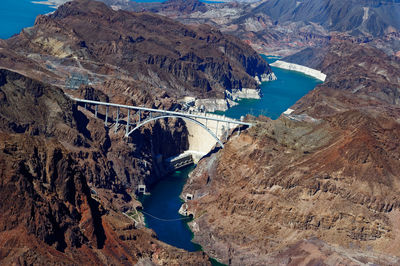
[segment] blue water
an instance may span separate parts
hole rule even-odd
[[[182,204],[179,196],[188,177],[188,175],[194,168],[194,166],[188,166],[164,178],[160,181],[150,188],[151,196],[145,196],[141,199],[145,218],[146,226],[152,229],[156,232],[158,239],[171,245],[190,251],[196,251],[201,249],[200,246],[191,242],[193,235],[187,224],[188,220],[187,217],[181,216],[178,211]],[[173,221],[163,221],[165,220],[175,220]]]
[[[15,34],[19,33],[23,28],[33,26],[36,16],[40,14],[45,14],[54,11],[54,9],[46,5],[38,4],[34,4],[29,0],[1,0],[0,19],[0,38],[5,39],[10,37]]]
[[[269,82],[265,82],[261,85],[261,89],[263,96],[261,100],[247,99],[240,100],[238,106],[233,107],[225,112],[215,112],[219,114],[224,114],[229,117],[235,118],[239,118],[244,115],[249,114],[257,116],[262,115],[268,116],[272,119],[277,119],[280,115],[311,90],[315,88],[315,86],[323,82],[312,77],[303,74],[299,72],[280,69],[281,68],[271,67],[277,78],[277,80]],[[263,56],[269,63],[271,63],[279,58]]]

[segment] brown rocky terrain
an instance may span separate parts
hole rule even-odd
[[[89,177],[82,165],[82,160],[75,150],[79,146],[81,156],[89,151],[96,156],[98,161],[108,160],[97,146],[95,137],[90,138],[80,131],[78,109],[60,89],[45,84],[6,70],[0,70],[0,93],[1,97],[0,114],[0,192],[0,262],[5,265],[47,264],[90,265],[131,265],[139,261],[161,264],[179,264],[181,260],[196,264],[206,264],[208,258],[202,253],[188,253],[159,242],[151,231],[146,229],[136,229],[133,221],[122,215],[118,208],[113,208],[100,196],[93,197],[87,182]],[[92,164],[102,167],[93,156]],[[106,164],[102,169],[108,169]]]
[[[370,112],[381,113],[383,112],[397,121],[399,113],[398,107],[400,103],[400,90],[399,85],[400,61],[394,57],[389,56],[377,49],[365,44],[359,45],[348,42],[336,41],[332,41],[329,47],[325,49],[320,49],[315,53],[310,56],[302,57],[302,52],[289,58],[289,61],[295,61],[299,63],[295,58],[302,58],[302,62],[306,65],[318,69],[327,74],[327,78],[324,84],[304,97],[295,105],[296,113],[301,113],[305,112],[314,117],[321,117],[352,109],[356,106]]]
[[[9,40],[0,41],[0,66],[21,74],[0,69],[0,170],[1,212],[6,214],[0,217],[0,260],[6,264],[147,264],[152,262],[160,264],[206,264],[208,257],[203,253],[187,253],[157,241],[150,230],[136,228],[130,219],[120,214],[137,206],[133,193],[138,183],[150,184],[160,177],[159,169],[153,162],[154,155],[172,156],[187,148],[187,132],[181,120],[161,121],[126,140],[121,129],[116,133],[101,120],[93,118],[92,109],[74,105],[60,90],[45,83],[57,85],[74,95],[83,98],[175,110],[177,98],[191,93],[200,97],[221,97],[225,88],[257,87],[254,77],[268,72],[269,68],[256,53],[233,37],[227,36],[208,26],[186,26],[153,14],[115,11],[99,3],[82,0],[65,4],[52,15],[39,17],[34,27]],[[189,210],[196,218],[192,225],[196,239],[207,253],[228,264],[373,264],[399,265],[399,158],[399,61],[367,46],[344,41],[348,37],[330,41],[319,27],[321,38],[302,31],[308,27],[298,24],[279,28],[284,33],[292,26],[304,36],[304,42],[295,44],[296,48],[321,44],[328,45],[314,64],[329,76],[327,81],[298,102],[292,115],[273,121],[261,117],[254,127],[238,136],[232,136],[223,150],[213,152],[199,164],[184,192],[195,193],[195,200],[189,203]],[[171,15],[184,4],[185,21],[195,20],[210,10],[195,1],[181,2],[169,1],[162,11]],[[238,10],[242,4],[230,3],[208,14],[216,25]],[[246,33],[258,20],[261,29],[274,24],[267,16],[242,20],[241,32]],[[298,38],[276,32],[268,33],[273,46],[283,44],[281,50]],[[84,84],[77,90],[68,90],[68,79],[83,75]],[[249,43],[264,36],[251,29]],[[226,21],[227,31],[234,31],[236,26]],[[32,76],[45,82],[34,81]]]
[[[172,0],[161,3],[144,3],[128,2],[121,0],[101,0],[104,2],[120,9],[140,11],[149,11],[171,17],[186,24],[195,24],[206,23],[219,29],[223,32],[235,35],[249,44],[260,53],[287,56],[308,47],[319,47],[327,45],[332,38],[350,39],[355,42],[362,43],[369,43],[391,55],[395,55],[400,49],[400,40],[399,36],[400,24],[396,18],[400,5],[398,1],[373,0],[357,1],[319,1],[314,0],[294,1],[288,0],[258,1],[254,3],[235,2],[212,4],[202,4],[197,0],[186,1]]]
[[[294,113],[274,121],[261,117],[256,125],[240,135],[232,135],[223,150],[216,151],[200,162],[184,189],[183,193],[194,193],[194,200],[188,202],[188,212],[194,214],[195,219],[191,226],[195,233],[195,241],[202,245],[207,253],[227,264],[238,265],[248,264],[323,265],[357,265],[369,263],[384,265],[396,265],[400,263],[399,221],[400,193],[400,164],[399,83],[400,65],[397,59],[387,57],[377,49],[348,42],[332,43],[320,64],[321,68],[328,76],[326,82],[318,86],[293,106]]]
[[[115,11],[100,2],[85,0],[78,0],[61,5],[53,14],[37,17],[34,27],[24,30],[17,36],[2,42],[3,50],[7,48],[20,56],[28,57],[44,69],[35,69],[39,72],[51,72],[46,81],[52,84],[65,85],[68,78],[79,75],[87,77],[87,83],[100,84],[111,79],[144,82],[144,88],[149,86],[163,89],[171,96],[181,97],[187,95],[205,98],[215,97],[224,98],[224,89],[258,88],[255,78],[271,72],[267,63],[251,48],[233,36],[225,35],[210,26],[186,26],[165,17],[148,13],[135,13],[124,11]],[[6,63],[2,67],[9,67]],[[17,69],[21,72],[27,70]]]
[[[294,53],[306,47],[314,47],[324,45],[329,39],[328,32],[318,25],[306,25],[303,23],[287,23],[284,25],[277,25],[269,16],[262,12],[257,12],[257,7],[263,3],[259,2],[253,4],[233,2],[213,4],[204,4],[197,0],[186,1],[176,0],[172,0],[159,3],[143,3],[127,2],[119,0],[102,0],[108,4],[126,10],[131,10],[139,12],[151,12],[163,15],[172,18],[185,24],[191,25],[208,24],[224,32],[238,37],[250,45],[257,51],[264,54],[274,54],[285,55]]]
[[[123,11],[116,12],[99,2],[82,0],[64,4],[51,16],[39,16],[34,27],[26,29],[12,39],[0,41],[0,66],[63,88],[70,94],[86,99],[110,101],[117,103],[133,105],[145,105],[150,107],[173,110],[178,107],[176,98],[188,94],[205,97],[218,96],[223,97],[225,89],[259,86],[252,76],[263,75],[271,69],[256,52],[236,38],[224,35],[208,26],[200,27],[188,27],[166,18],[151,14],[139,14]],[[101,119],[93,119],[92,110],[78,107],[73,112],[79,134],[66,128],[67,136],[59,134],[63,142],[79,161],[80,166],[91,186],[110,189],[116,193],[122,193],[126,202],[131,199],[130,193],[134,192],[138,183],[151,184],[159,178],[162,172],[153,162],[154,156],[161,155],[165,158],[178,154],[187,148],[187,132],[182,120],[161,121],[143,128],[141,132],[126,141],[123,137],[123,130],[114,133],[110,126],[105,128]],[[5,115],[11,125],[26,117],[15,117],[13,109]],[[71,89],[69,80],[81,76],[81,89]],[[26,124],[22,123],[19,127],[23,130],[28,130]],[[39,116],[29,116],[30,121],[34,121]],[[105,114],[105,110],[99,109],[100,116]],[[27,104],[19,104],[21,109]],[[122,113],[121,118],[125,117],[127,113]],[[130,209],[125,206],[121,210]]]
[[[70,94],[82,98],[132,105],[144,105],[149,107],[173,110],[178,107],[176,98],[188,94],[207,97],[224,95],[224,90],[242,87],[258,87],[257,82],[251,77],[264,74],[271,69],[256,52],[236,38],[224,35],[208,26],[200,27],[188,27],[157,15],[143,13],[139,14],[123,11],[114,11],[100,2],[81,0],[67,3],[49,16],[39,16],[34,27],[25,29],[18,35],[10,39],[0,41],[0,66],[63,88]],[[162,172],[153,161],[154,156],[160,155],[165,158],[178,154],[187,148],[187,132],[182,120],[161,121],[143,128],[141,132],[126,140],[121,129],[116,133],[100,119],[93,119],[93,109],[86,110],[79,106],[74,112],[74,118],[80,122],[75,125],[82,136],[75,136],[75,132],[68,131],[68,139],[64,141],[79,162],[90,185],[100,188],[107,188],[116,193],[122,193],[128,202],[131,198],[130,193],[134,192],[138,183],[151,184],[159,178]],[[71,88],[74,78],[78,79],[75,89]],[[8,120],[15,122],[19,117],[9,116]],[[105,110],[99,109],[100,116],[105,114]],[[122,113],[121,118],[125,117],[127,113]],[[32,122],[37,116],[31,116]],[[114,117],[116,110],[111,110]]]
[[[94,119],[91,108],[86,109],[75,105],[57,88],[45,84],[49,83],[62,87],[69,93],[82,98],[167,109],[176,109],[176,98],[191,93],[197,96],[220,95],[222,87],[232,82],[232,88],[259,86],[251,75],[260,75],[270,68],[255,52],[235,38],[225,36],[209,27],[197,29],[187,27],[155,15],[113,11],[102,4],[90,1],[79,1],[64,5],[50,17],[43,16],[37,19],[36,26],[25,30],[15,38],[0,42],[0,66],[14,71],[0,70],[1,104],[0,126],[4,147],[2,155],[2,199],[17,198],[20,208],[10,208],[9,202],[2,201],[1,210],[12,218],[2,215],[1,263],[38,264],[60,263],[71,264],[132,264],[137,263],[178,264],[184,261],[191,264],[208,264],[208,257],[202,253],[188,253],[159,242],[150,230],[135,228],[133,221],[121,214],[139,205],[133,197],[138,183],[151,184],[162,176],[162,172],[152,160],[157,155],[168,157],[187,149],[187,132],[181,120],[160,121],[146,127],[129,139],[124,139],[122,130],[115,132],[100,119]],[[204,60],[192,52],[189,62],[175,56],[195,47],[197,53],[205,54],[205,47],[225,44],[224,49],[210,50]],[[67,79],[86,75],[87,79],[77,90],[69,89]],[[167,33],[183,42],[181,50],[171,45],[172,38],[163,38]],[[163,57],[161,65],[143,56],[147,48],[147,55]],[[128,33],[138,33],[140,42],[126,40]],[[203,84],[213,84],[209,93],[202,94]],[[126,36],[117,50],[112,47],[122,36]],[[172,77],[174,86],[170,87],[167,79]],[[177,68],[165,65],[172,60]],[[163,81],[164,85],[157,83],[157,75]],[[105,110],[99,109],[99,116],[104,115]],[[34,77],[44,82],[36,81],[27,77]],[[105,39],[101,42],[97,41],[101,35]],[[139,31],[130,28],[137,26]],[[185,65],[183,70],[179,64]]]

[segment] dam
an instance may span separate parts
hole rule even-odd
[[[170,174],[150,188],[151,195],[142,197],[142,203],[145,211],[144,215],[147,226],[155,231],[160,240],[180,248],[190,251],[200,250],[201,247],[191,242],[192,233],[187,225],[190,220],[189,217],[180,215],[178,212],[183,202],[180,197],[183,186],[186,181],[190,173],[194,168],[194,164]],[[228,117],[238,119],[242,116],[249,114],[258,115],[262,114],[276,120],[281,114],[291,107],[294,103],[320,83],[321,81],[313,77],[294,71],[273,67],[273,71],[277,75],[278,80],[264,83],[260,86],[264,97],[260,99],[246,99],[239,101],[239,105],[233,107],[225,112],[218,112],[218,114],[206,114],[206,116],[223,117]],[[207,153],[216,143],[214,139],[206,134],[204,129],[192,123],[186,123],[189,134],[189,152],[197,151],[198,158]],[[220,139],[225,140],[228,129],[232,135],[232,130],[238,130],[238,128],[234,129],[234,125],[227,126],[214,122],[206,125],[216,132]],[[212,261],[213,265],[218,265],[218,262]],[[164,204],[169,205],[169,210]],[[147,215],[151,213],[154,217]],[[153,217],[164,219],[159,220]],[[195,156],[193,158],[196,164]],[[159,202],[163,202],[162,206]]]
[[[204,129],[198,125],[193,123],[186,123],[186,125],[189,135],[188,139],[190,151],[195,151],[199,153],[204,155],[208,153],[216,143],[212,136],[206,133]],[[228,137],[230,131],[234,129],[238,126],[242,126],[234,123],[234,120],[230,120],[231,118],[221,115],[206,113],[193,113],[196,114],[202,114],[206,117],[219,119],[228,121],[232,122],[222,123],[217,120],[207,120],[203,118],[199,118],[198,121],[207,126],[211,131],[215,132],[217,137],[222,141],[225,141]]]

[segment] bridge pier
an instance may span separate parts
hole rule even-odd
[[[130,109],[128,109],[127,123],[126,128],[126,132],[125,137],[128,137],[129,135],[129,131],[130,117]]]
[[[106,106],[105,122],[105,126],[107,126],[108,120],[109,106]]]
[[[230,124],[228,121],[227,125],[226,138],[227,141],[228,139],[230,128]]]
[[[98,105],[95,105],[95,116],[97,119],[98,115]]]
[[[114,132],[116,133],[118,129],[119,123],[118,125],[119,121],[119,107],[117,107],[116,122]]]

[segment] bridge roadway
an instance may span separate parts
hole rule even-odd
[[[86,106],[88,104],[95,106],[95,116],[98,117],[98,106],[106,106],[105,120],[105,124],[107,124],[109,117],[109,107],[117,108],[117,113],[115,121],[115,133],[117,130],[119,125],[120,119],[119,115],[120,113],[120,109],[127,109],[128,111],[126,125],[126,130],[125,137],[127,137],[140,127],[148,123],[159,119],[168,118],[180,118],[184,120],[192,122],[197,124],[206,130],[222,147],[224,146],[222,142],[218,137],[218,123],[226,123],[228,131],[230,128],[230,124],[242,126],[247,126],[251,128],[252,124],[234,119],[228,118],[223,117],[223,118],[213,115],[211,116],[172,111],[135,106],[124,105],[112,103],[97,101],[75,98],[70,95],[68,95],[72,100],[78,103],[82,103]],[[129,130],[131,125],[130,120],[131,115],[130,112],[132,109],[138,113],[138,123],[131,124],[136,126],[131,130]],[[208,120],[212,121],[216,121],[217,125],[215,134],[207,125]],[[145,115],[146,112],[149,115],[144,119],[142,121],[142,115]],[[200,119],[206,121],[206,124],[199,122]],[[158,116],[154,116],[153,114],[159,114]],[[240,132],[240,126],[239,128],[239,134]]]

